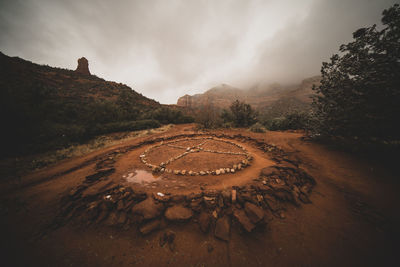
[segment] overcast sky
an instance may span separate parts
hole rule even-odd
[[[163,103],[176,103],[177,98],[185,94],[199,93],[219,84],[224,83],[243,88],[262,82],[295,83],[307,77],[319,74],[322,61],[327,61],[332,54],[337,52],[340,45],[351,40],[353,32],[358,28],[380,22],[382,11],[397,1],[389,0],[274,0],[254,1],[246,0],[226,1],[222,0],[194,1],[189,0],[129,1],[94,0],[90,1],[76,0],[63,1],[53,0],[0,0],[0,51],[11,56],[18,56],[36,63],[71,69],[76,68],[78,58],[84,56],[88,59],[91,73],[108,80],[125,83],[144,95]]]

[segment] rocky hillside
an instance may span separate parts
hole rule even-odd
[[[311,104],[312,86],[313,84],[318,85],[320,80],[320,76],[316,76],[303,80],[300,84],[287,86],[283,86],[278,84],[266,85],[260,84],[245,90],[236,88],[225,84],[212,88],[202,94],[197,94],[192,96],[188,95],[183,96],[178,99],[177,104],[179,106],[191,109],[196,109],[208,105],[218,108],[228,108],[233,101],[237,99],[250,104],[256,109],[263,113],[268,112],[273,109],[279,108],[283,110],[298,109],[303,109]]]
[[[88,138],[95,135],[109,132],[159,126],[158,122],[151,121],[154,110],[162,109],[161,104],[145,97],[124,84],[107,81],[89,73],[89,62],[84,58],[79,59],[76,71],[35,64],[17,57],[10,57],[0,53],[0,113],[4,128],[2,141],[4,142],[3,150],[24,152],[28,153],[38,150],[44,150]]]
[[[88,67],[88,61],[84,58],[79,59],[76,71],[66,69],[56,68],[45,65],[39,65],[22,59],[17,57],[9,57],[0,52],[0,69],[1,67],[0,80],[2,94],[6,93],[10,96],[17,93],[24,94],[35,87],[47,88],[48,94],[52,94],[53,97],[61,98],[65,101],[71,100],[81,102],[87,104],[91,102],[105,100],[115,102],[121,95],[128,94],[131,99],[135,100],[135,104],[143,107],[148,106],[152,107],[161,106],[158,102],[147,98],[123,84],[104,80],[94,75],[90,75]]]

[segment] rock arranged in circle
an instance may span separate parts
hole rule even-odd
[[[107,153],[96,159],[92,172],[79,184],[62,196],[58,213],[50,227],[55,229],[67,223],[90,225],[102,225],[126,229],[134,226],[141,234],[145,235],[163,228],[172,223],[198,223],[201,231],[205,233],[212,232],[216,238],[228,241],[230,231],[240,226],[240,232],[252,232],[256,229],[265,227],[273,218],[284,219],[287,203],[298,207],[303,204],[311,203],[309,198],[316,183],[313,177],[299,167],[300,161],[274,145],[246,136],[238,135],[232,136],[221,134],[216,138],[185,136],[187,138],[169,142],[175,137],[148,140],[114,150]],[[253,179],[244,185],[233,185],[229,188],[217,189],[202,187],[191,192],[173,192],[168,189],[144,191],[134,185],[127,186],[113,176],[118,166],[116,162],[122,160],[117,156],[128,155],[128,152],[151,144],[158,144],[145,151],[140,158],[147,162],[160,162],[155,167],[160,167],[160,163],[164,161],[164,156],[175,157],[175,152],[183,153],[194,146],[201,144],[202,152],[191,152],[165,166],[170,168],[175,163],[181,163],[193,155],[202,155],[206,149],[222,152],[246,153],[242,156],[245,160],[249,154],[244,148],[225,139],[247,143],[267,155],[276,164],[266,166],[260,170],[258,177]],[[223,162],[227,161],[225,155],[239,155],[231,154],[207,152],[214,155],[221,156]],[[194,161],[193,168],[200,164]],[[205,156],[205,160],[210,157]]]
[[[212,137],[201,137],[199,138],[190,138],[175,140],[167,142],[162,142],[147,149],[139,156],[142,163],[155,172],[161,172],[172,173],[176,175],[219,175],[229,173],[234,173],[250,165],[252,157],[243,146],[231,141],[219,139]]]

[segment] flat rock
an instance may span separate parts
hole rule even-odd
[[[118,217],[117,224],[122,225],[126,222],[127,218],[127,217],[125,212],[121,212]]]
[[[134,206],[133,206],[132,210],[133,214],[142,216],[145,220],[154,218],[160,216],[164,208],[162,204],[158,203],[156,203],[152,197],[148,197],[148,198]]]
[[[232,198],[231,196],[232,200],[232,203],[236,203],[237,197],[237,191],[236,190],[232,190],[231,194]]]
[[[160,192],[154,192],[153,194],[153,198],[158,201],[161,202],[168,202],[170,200],[170,196],[164,194]]]
[[[271,196],[267,195],[264,195],[264,199],[270,209],[270,210],[274,212],[279,210],[281,208],[277,200]]]
[[[106,225],[111,226],[116,225],[118,222],[118,216],[117,212],[111,212],[108,218],[107,217]]]
[[[234,216],[237,220],[243,227],[247,232],[251,232],[255,227],[255,226],[250,220],[246,214],[245,211],[237,209],[235,209],[233,213]]]
[[[257,223],[261,221],[264,217],[264,213],[263,209],[252,203],[248,202],[246,202],[245,205],[245,211],[251,222],[256,224]]]
[[[211,218],[210,214],[209,214],[206,212],[202,212],[199,217],[198,220],[199,225],[202,232],[207,233],[209,229]]]
[[[225,241],[229,241],[230,237],[230,226],[229,219],[227,216],[223,216],[225,217],[219,218],[216,222],[215,231],[214,233],[216,237],[220,239]]]
[[[93,196],[99,194],[103,193],[108,190],[113,188],[114,184],[114,182],[113,181],[103,180],[105,181],[101,181],[93,185],[88,187],[83,191],[82,196],[83,197]]]
[[[104,168],[97,170],[97,172],[91,175],[87,176],[86,175],[86,180],[91,182],[95,181],[112,173],[115,172],[115,168],[111,167],[109,168]]]
[[[144,235],[146,235],[160,228],[161,222],[160,220],[154,220],[147,223],[140,227],[139,231]]]
[[[272,167],[267,167],[263,168],[260,172],[260,176],[270,176],[276,172],[276,168]]]
[[[176,206],[169,207],[165,212],[165,214],[164,214],[167,219],[171,221],[184,221],[190,219],[193,215],[193,214],[192,210],[185,207],[181,205],[174,205]]]

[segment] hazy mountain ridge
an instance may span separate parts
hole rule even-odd
[[[314,85],[318,86],[320,81],[320,76],[314,76],[303,80],[300,84],[292,85],[287,85],[273,84],[267,85],[259,84],[247,89],[240,89],[224,84],[212,88],[201,94],[197,94],[192,96],[188,95],[179,98],[177,102],[178,106],[194,109],[200,108],[206,105],[210,105],[217,108],[228,108],[232,101],[237,100],[244,101],[252,106],[261,112],[266,111],[278,105],[286,105],[299,107],[304,106],[308,106],[311,102],[310,96],[313,94],[312,87]]]

